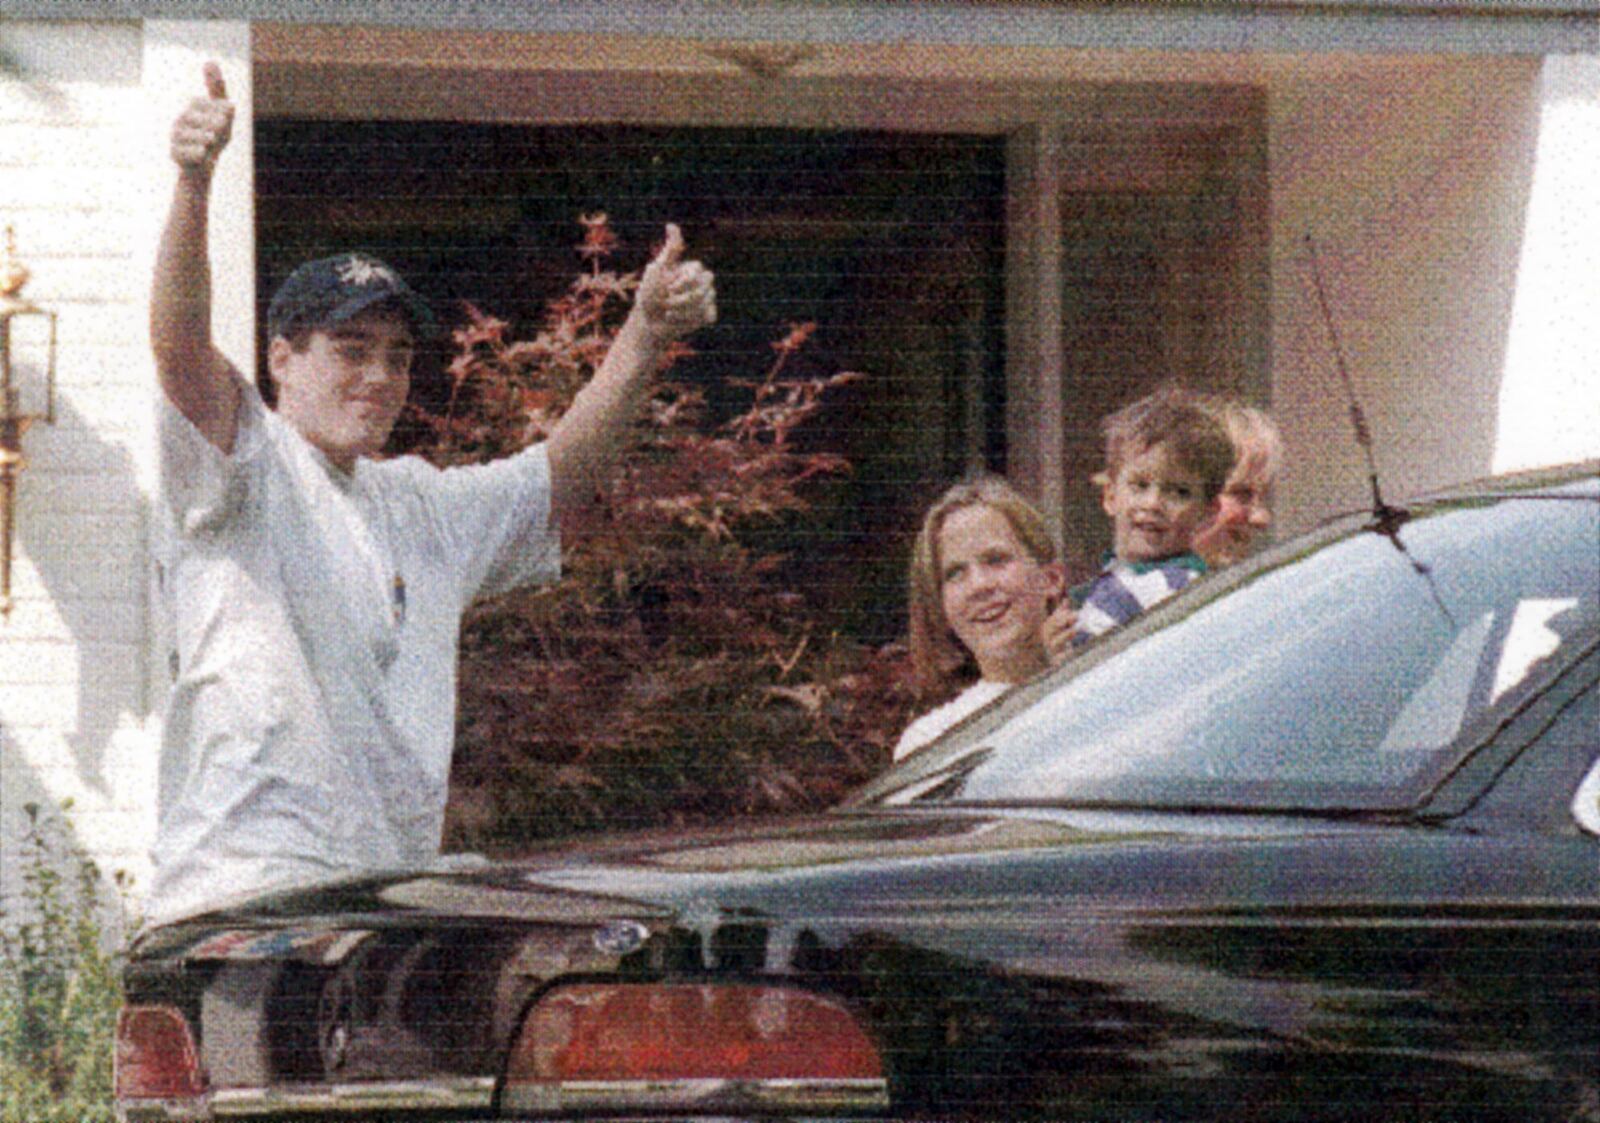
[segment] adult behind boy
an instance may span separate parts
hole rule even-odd
[[[413,350],[433,325],[427,305],[391,268],[371,258],[349,255],[308,263],[289,276],[270,305],[267,365],[279,395],[275,413],[212,342],[207,226],[211,172],[230,135],[233,111],[215,63],[206,65],[205,89],[174,121],[170,148],[179,172],[155,267],[151,317],[152,346],[164,398],[160,423],[161,504],[168,527],[157,570],[172,623],[174,676],[161,755],[155,873],[147,914],[156,923],[216,905],[231,896],[354,872],[431,863],[438,855],[454,729],[457,640],[461,615],[473,598],[559,575],[559,526],[593,498],[669,344],[715,317],[713,276],[684,253],[676,227],[642,277],[633,307],[602,365],[546,443],[489,465],[440,471],[413,457],[375,462],[407,397]]]
[[[1214,570],[1247,558],[1259,537],[1272,524],[1272,505],[1283,458],[1282,438],[1276,425],[1265,412],[1230,398],[1208,395],[1195,395],[1194,402],[1224,424],[1235,448],[1235,464],[1221,492],[1217,516],[1196,536],[1195,549]]]

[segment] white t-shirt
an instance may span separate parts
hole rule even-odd
[[[440,470],[417,458],[359,462],[349,475],[336,468],[243,384],[235,450],[226,456],[162,397],[160,427],[163,539],[158,549],[158,579],[171,631],[173,684],[165,722],[159,781],[159,822],[148,916],[157,923],[249,893],[354,872],[427,864],[438,857],[454,734],[458,637],[462,612],[474,598],[559,575],[559,541],[550,521],[549,468],[542,446],[488,465]]]
[[[893,760],[898,761],[934,739],[967,716],[997,698],[1011,688],[1012,684],[981,679],[966,688],[954,698],[912,721],[903,732],[894,749]]]

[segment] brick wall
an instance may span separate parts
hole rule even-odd
[[[64,23],[0,22],[0,224],[15,227],[18,254],[34,274],[23,295],[58,314],[57,424],[35,426],[23,437],[24,467],[17,491],[13,610],[0,626],[0,853],[14,854],[22,807],[31,801],[50,807],[70,799],[78,840],[109,869],[123,868],[142,879],[153,821],[154,745],[146,588],[153,386],[145,330],[150,181],[141,75],[142,29],[137,23]],[[14,890],[15,869],[0,859],[0,891]]]

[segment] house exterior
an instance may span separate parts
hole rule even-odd
[[[14,604],[0,622],[0,839],[16,838],[24,804],[70,801],[79,841],[105,865],[146,880],[165,666],[148,592],[156,386],[145,335],[150,264],[171,181],[164,136],[174,112],[198,91],[201,62],[218,59],[240,114],[214,192],[212,236],[219,338],[242,368],[253,365],[259,295],[256,126],[282,120],[935,133],[989,138],[1004,166],[1000,310],[973,313],[1004,341],[999,394],[951,371],[958,411],[996,401],[1006,469],[1075,541],[1100,529],[1086,478],[1097,452],[1094,420],[1126,398],[1142,375],[1173,373],[1271,408],[1291,450],[1278,501],[1279,527],[1290,532],[1368,500],[1368,465],[1350,433],[1340,353],[1374,432],[1377,471],[1392,496],[1493,471],[1600,456],[1600,382],[1589,350],[1600,294],[1600,13],[1587,2],[1148,3],[758,2],[483,4],[449,2],[11,3],[0,4],[0,216],[33,274],[25,295],[59,315],[56,421],[27,432],[15,511]],[[1155,322],[1131,358],[1120,316]],[[1310,279],[1312,249],[1334,320],[1332,338]],[[895,348],[915,352],[917,323],[907,319]],[[1140,297],[1132,313],[1104,295],[1125,288]],[[902,380],[914,398],[923,372],[912,366]],[[16,872],[0,860],[0,891]]]

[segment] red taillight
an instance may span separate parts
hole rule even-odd
[[[203,1098],[206,1089],[193,1036],[184,1015],[172,1006],[126,1006],[119,1013],[115,1059],[115,1089],[118,1100],[143,1099],[179,1100]]]
[[[539,1001],[528,1014],[509,1058],[505,1085],[507,1105],[524,1107],[645,1106],[629,1096],[661,1097],[673,1088],[695,1096],[731,1086],[759,1097],[781,1088],[797,1107],[805,1102],[874,1104],[882,1102],[884,1079],[879,1053],[849,1011],[834,999],[791,988],[759,985],[583,985],[558,988]]]

